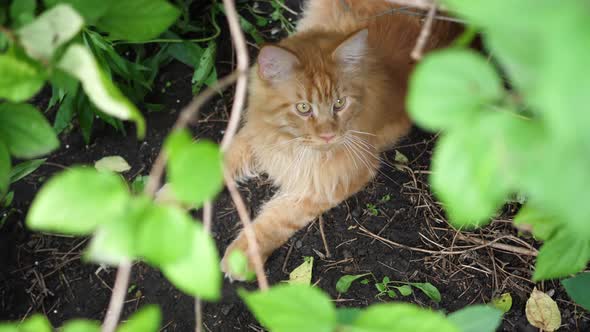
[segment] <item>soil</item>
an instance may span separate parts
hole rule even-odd
[[[414,128],[411,134],[384,156],[381,174],[361,192],[323,215],[326,240],[331,256],[327,257],[317,222],[302,230],[271,256],[266,265],[266,273],[272,285],[288,278],[289,272],[302,263],[304,256],[314,256],[313,283],[331,295],[338,306],[364,307],[374,303],[393,301],[386,296],[377,299],[374,281],[364,286],[356,281],[346,294],[337,294],[335,283],[344,274],[372,273],[378,281],[385,276],[397,281],[430,282],[440,290],[442,301],[437,304],[419,292],[394,299],[451,312],[470,304],[487,302],[503,293],[511,293],[514,303],[498,331],[537,331],[527,323],[524,311],[525,302],[533,287],[549,292],[559,305],[562,315],[562,331],[590,331],[589,315],[570,301],[561,285],[556,281],[535,284],[530,281],[534,261],[532,257],[483,246],[475,251],[472,238],[488,241],[503,237],[500,242],[523,248],[539,248],[538,243],[519,235],[509,222],[519,204],[508,204],[489,226],[472,233],[462,233],[468,238],[461,238],[448,224],[440,206],[430,192],[427,182],[429,163],[437,137]],[[137,141],[130,125],[127,137],[106,126],[95,128],[91,145],[86,145],[77,130],[63,136],[61,148],[37,171],[14,185],[15,199],[7,220],[0,230],[0,320],[20,320],[35,313],[44,313],[56,327],[73,318],[103,319],[111,293],[116,269],[85,263],[80,258],[88,239],[55,236],[31,232],[24,225],[27,208],[44,181],[63,168],[82,163],[89,164],[107,155],[121,155],[133,168],[124,175],[129,179],[147,173],[181,107],[191,100],[191,69],[179,63],[172,63],[162,69],[150,101],[166,104],[167,112],[145,113],[149,130],[145,141]],[[123,318],[145,304],[159,304],[164,314],[162,331],[194,331],[194,300],[174,288],[160,272],[141,263],[134,266]],[[207,331],[262,331],[260,325],[240,300],[236,291],[240,288],[255,289],[256,285],[224,280],[222,301],[204,305],[204,323]],[[192,127],[195,136],[219,141],[225,127],[232,93],[228,91],[225,96],[209,103]],[[238,216],[226,191],[219,195],[214,207],[213,234],[221,254],[238,230]],[[274,191],[262,177],[242,186],[241,191],[252,212],[256,210]],[[231,47],[226,37],[218,57],[219,76],[231,70]],[[406,165],[396,163],[396,150],[406,156],[409,161]],[[41,106],[48,101],[45,93],[34,101]],[[449,254],[444,251],[463,251],[459,254]],[[166,82],[173,82],[162,94]],[[376,212],[368,208],[367,204],[375,205]]]

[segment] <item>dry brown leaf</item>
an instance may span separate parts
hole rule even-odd
[[[561,318],[559,309],[555,301],[546,294],[534,288],[526,304],[526,308],[525,310],[527,319],[530,324],[545,331],[551,332],[557,330],[561,324]]]

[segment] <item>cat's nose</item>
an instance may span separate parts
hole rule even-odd
[[[323,134],[319,134],[319,137],[323,139],[326,143],[329,143],[336,135],[333,133],[321,133]]]

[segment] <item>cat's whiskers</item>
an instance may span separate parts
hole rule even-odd
[[[352,161],[354,165],[356,170],[359,170],[358,163],[357,165],[356,159],[352,154],[352,153],[350,149],[348,141],[345,139],[342,143],[345,148],[346,154],[349,156]]]
[[[361,131],[353,130],[348,130],[348,132],[350,132],[354,133],[367,135],[371,136],[376,137],[377,135],[370,133]]]

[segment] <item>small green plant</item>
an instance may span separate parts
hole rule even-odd
[[[419,289],[421,291],[432,300],[437,303],[441,301],[441,295],[438,289],[430,283],[405,282],[399,281],[392,281],[389,277],[385,276],[381,281],[375,281],[374,285],[378,292],[376,296],[378,298],[385,296],[387,296],[393,299],[397,297],[398,293],[402,296],[410,296],[413,292],[413,288]],[[374,275],[371,273],[364,273],[366,274],[350,275],[345,275],[340,278],[339,279],[336,284],[336,290],[340,293],[346,293],[354,281],[364,277],[370,275],[376,280]],[[370,283],[370,280],[366,278],[360,281],[361,284],[366,285]]]
[[[367,213],[373,216],[377,216],[379,215],[379,211],[376,205],[371,203],[367,203],[366,205],[366,209]]]

